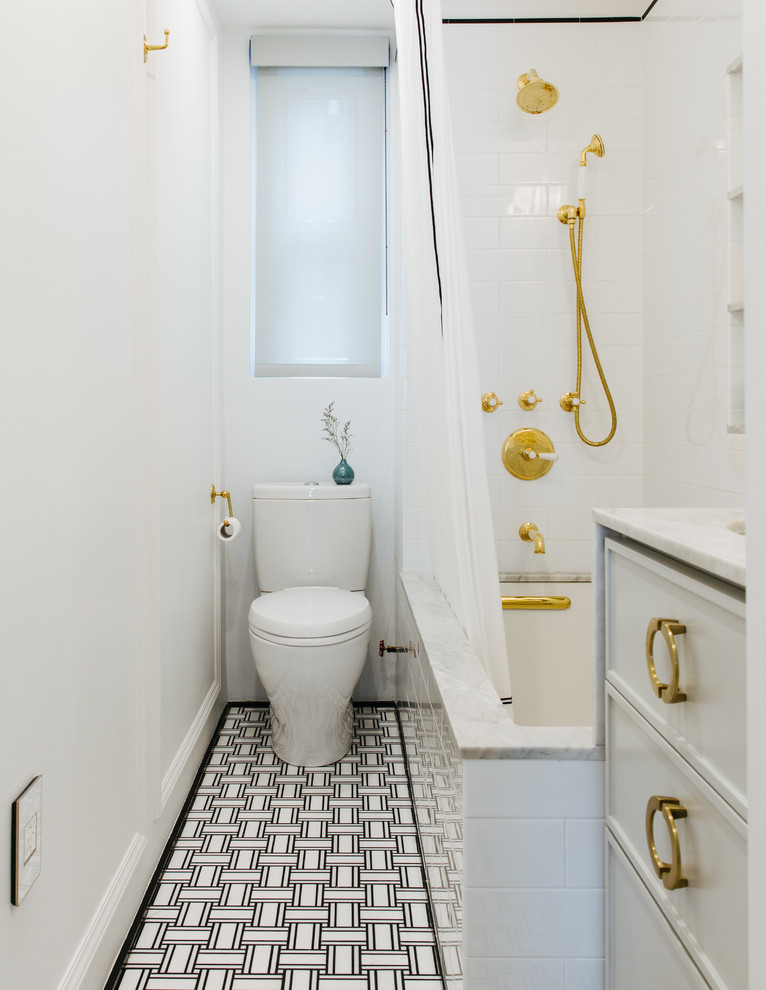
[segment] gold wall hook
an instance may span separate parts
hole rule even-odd
[[[482,408],[485,412],[493,413],[504,403],[496,397],[496,393],[492,392],[482,394]]]
[[[169,42],[169,29],[164,29],[165,41],[163,45],[148,45],[145,34],[143,39],[144,43],[144,62],[146,63],[149,51],[160,51],[168,48]]]
[[[230,493],[226,490],[216,491],[215,485],[211,485],[210,500],[212,505],[215,501],[216,497],[221,497],[226,499],[228,503],[229,517],[233,517],[233,513]]]

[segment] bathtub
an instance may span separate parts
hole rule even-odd
[[[519,726],[592,726],[594,721],[594,682],[592,596],[590,579],[540,582],[518,579],[500,582],[500,595],[503,602],[503,618],[511,683],[513,720]]]
[[[503,582],[502,595],[564,595],[572,600],[569,610],[505,610],[514,701],[503,705],[436,583],[429,576],[404,573],[397,588],[397,641],[408,648],[397,656],[397,699],[413,790],[414,805],[446,987],[451,990],[524,986],[536,990],[563,985],[564,972],[582,986],[601,988],[603,960],[603,723],[589,695],[595,666],[589,643],[590,585],[584,582],[537,585]],[[594,712],[593,724],[572,724],[587,717]]]

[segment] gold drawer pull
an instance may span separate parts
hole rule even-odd
[[[648,624],[646,639],[646,658],[649,675],[654,692],[659,699],[668,704],[676,703],[685,701],[687,697],[685,693],[679,690],[679,666],[678,651],[675,636],[686,632],[686,626],[675,619],[652,618]],[[671,668],[671,677],[669,683],[664,683],[659,680],[654,661],[653,651],[654,637],[658,632],[662,633],[669,649]]]
[[[678,798],[654,795],[649,800],[646,810],[646,836],[653,867],[657,876],[661,879],[666,889],[673,890],[688,886],[688,881],[682,874],[680,843],[677,829],[675,823],[675,818],[685,818],[688,810],[679,803]],[[670,833],[672,862],[666,863],[660,860],[655,844],[653,827],[655,814],[660,811]]]

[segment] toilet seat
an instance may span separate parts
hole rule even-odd
[[[371,607],[363,594],[334,588],[318,587],[301,587],[285,589],[262,595],[253,601],[250,607],[248,620],[251,633],[262,638],[287,645],[308,645],[308,641],[318,640],[322,645],[329,645],[355,637],[368,631],[371,619]]]

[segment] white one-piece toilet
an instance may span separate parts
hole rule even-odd
[[[366,660],[372,610],[364,595],[370,559],[371,537],[371,486],[357,483],[346,486],[314,482],[256,484],[252,491],[255,568],[261,595],[252,602],[249,612],[249,636],[255,667],[270,702],[273,750],[283,762],[300,766],[322,766],[341,759],[350,748],[353,729],[353,711],[350,699]]]

